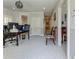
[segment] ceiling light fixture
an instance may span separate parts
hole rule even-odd
[[[23,4],[20,0],[15,2],[15,5],[18,9],[22,9],[23,8]]]

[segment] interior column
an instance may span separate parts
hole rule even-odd
[[[59,6],[58,9],[58,18],[57,16],[58,20],[58,45],[61,46],[61,23],[62,17],[61,10],[61,6]]]

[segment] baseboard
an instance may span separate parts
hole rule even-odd
[[[30,36],[44,36],[44,34],[30,34]]]

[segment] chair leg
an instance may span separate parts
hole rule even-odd
[[[20,33],[19,38],[21,41],[21,35]]]
[[[47,41],[48,39],[46,37],[46,44],[47,46]]]
[[[5,48],[5,40],[3,38],[3,45]]]
[[[22,36],[22,40],[26,39],[25,38],[25,34],[23,32]]]
[[[19,45],[18,42],[18,35],[16,38],[16,45],[18,46]]]
[[[53,42],[55,46],[55,39],[53,38],[52,37],[53,41]]]
[[[63,40],[61,42],[63,45]]]
[[[28,41],[30,37],[29,32],[28,31]]]

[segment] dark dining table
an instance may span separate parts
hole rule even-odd
[[[6,32],[4,33],[3,34],[4,38],[3,36],[3,44],[5,47],[6,39],[7,39],[11,38],[12,39],[8,41],[12,41],[14,36],[15,38],[16,36],[15,42],[16,40],[16,44],[18,47],[18,35],[22,34],[19,32]]]
[[[12,41],[15,36],[16,38],[15,40],[16,42],[17,47],[19,45],[18,41],[18,37],[20,37],[20,34],[27,33],[25,32],[3,32],[3,44],[5,47],[6,39],[10,38],[12,39],[8,41]],[[28,33],[28,40],[29,38],[29,31]]]

